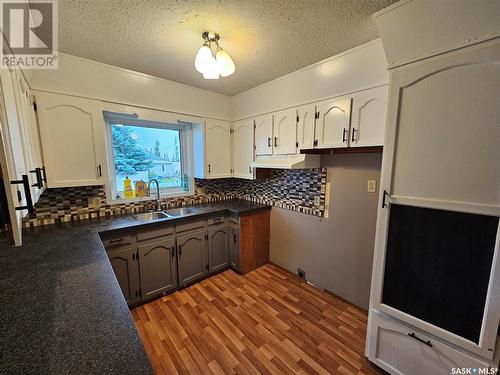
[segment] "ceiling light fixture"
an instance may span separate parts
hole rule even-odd
[[[204,32],[202,36],[204,40],[204,44],[199,49],[195,58],[195,67],[198,72],[202,73],[204,79],[218,79],[221,77],[226,77],[234,73],[235,69],[235,65],[229,54],[219,46],[219,41],[220,37],[219,34],[212,32]]]

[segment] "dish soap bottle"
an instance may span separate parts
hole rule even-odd
[[[124,195],[125,199],[130,199],[134,198],[134,194],[131,180],[130,180],[127,175],[124,181]]]

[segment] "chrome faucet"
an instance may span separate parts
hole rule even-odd
[[[160,202],[160,194],[159,183],[157,179],[151,178],[148,183],[148,188],[149,196],[151,196],[151,183],[154,182],[156,183],[156,197],[157,195],[156,202],[156,211],[159,211],[161,207]]]

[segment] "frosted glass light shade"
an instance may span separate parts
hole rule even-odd
[[[204,79],[219,79],[219,71],[217,63],[215,58],[211,55],[210,54],[210,59],[207,59],[206,64],[202,73]]]
[[[195,58],[195,67],[198,72],[203,73],[207,70],[207,67],[211,64],[211,60],[215,59],[214,58],[210,49],[207,45],[203,45],[199,50]]]
[[[232,59],[226,51],[221,48],[220,47],[216,54],[216,61],[219,73],[223,77],[229,76],[235,72],[235,65]]]

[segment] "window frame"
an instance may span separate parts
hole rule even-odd
[[[187,177],[188,185],[188,189],[184,191],[183,187],[174,190],[170,193],[162,193],[160,189],[160,199],[164,199],[194,195],[193,154],[192,127],[192,123],[179,120],[175,123],[172,121],[153,121],[140,118],[136,115],[131,115],[116,113],[110,113],[105,111],[103,114],[105,126],[106,144],[107,180],[105,185],[106,199],[107,203],[111,205],[126,203],[133,203],[147,201],[156,200],[156,196],[135,197],[131,199],[122,198],[116,198],[118,191],[116,184],[116,175],[114,153],[112,134],[112,124],[120,124],[139,127],[176,130],[179,131],[180,140],[179,147],[181,163],[181,175],[183,180]]]

